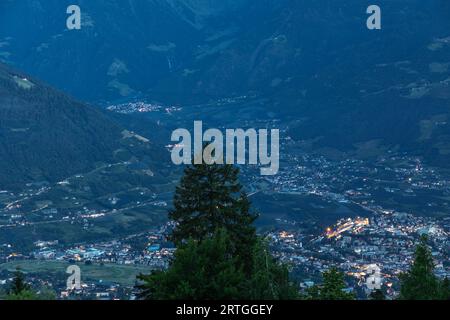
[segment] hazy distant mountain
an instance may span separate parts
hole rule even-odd
[[[246,0],[221,1],[192,0],[188,1],[174,0],[116,0],[76,1],[82,10],[82,29],[78,31],[68,31],[66,27],[66,8],[74,2],[67,0],[25,0],[23,1],[0,1],[0,58],[19,67],[80,98],[94,100],[127,96],[150,89],[173,72],[182,72],[194,58],[191,54],[204,39],[204,30],[208,29],[206,20],[220,14],[225,14]]]
[[[382,8],[382,31],[371,31],[366,28],[366,9],[373,2],[356,0],[345,1],[279,0],[240,1],[198,0],[118,0],[78,1],[83,11],[83,27],[81,31],[66,31],[65,26],[65,9],[72,1],[48,0],[0,1],[0,57],[81,98],[91,100],[112,99],[144,93],[157,100],[181,103],[200,102],[225,97],[251,94],[267,99],[266,109],[292,120],[290,133],[294,138],[315,148],[350,149],[362,154],[381,154],[386,147],[403,149],[425,155],[437,164],[445,164],[450,153],[450,3],[446,0],[381,0],[376,3]]]
[[[13,71],[0,63],[0,188],[20,185],[26,182],[47,181],[51,182],[93,169],[100,164],[125,161],[136,155],[154,154],[156,158],[158,154],[152,150],[152,145],[143,138],[134,135],[118,125],[107,116],[95,108],[82,104],[58,91],[42,83],[19,72]]]

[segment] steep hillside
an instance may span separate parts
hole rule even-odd
[[[19,72],[13,71],[0,63],[0,188],[12,186],[25,182],[48,181],[54,181],[95,168],[99,163],[107,163],[120,160],[124,161],[137,154],[144,155],[152,150],[151,144],[134,139],[129,139],[124,130],[106,115],[94,108],[85,105],[42,83]]]

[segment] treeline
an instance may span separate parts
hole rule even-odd
[[[15,273],[14,277],[11,283],[5,291],[0,291],[0,300],[55,300],[57,296],[55,292],[50,288],[46,287],[42,287],[37,290],[33,288],[26,280],[24,273],[18,268]]]

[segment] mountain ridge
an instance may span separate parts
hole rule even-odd
[[[145,139],[129,139],[134,136],[104,112],[97,108],[84,104],[41,82],[14,70],[0,63],[0,160],[2,164],[0,171],[0,188],[23,185],[24,182],[50,181],[54,182],[72,175],[94,169],[99,163],[111,163],[115,161],[124,161],[136,155],[144,155],[154,149],[154,145]]]
[[[445,165],[450,147],[449,104],[450,54],[450,3],[444,0],[421,1],[417,0],[379,1],[382,12],[382,30],[368,30],[366,25],[368,1],[353,0],[344,2],[299,0],[218,2],[203,0],[183,2],[177,0],[131,1],[80,1],[85,18],[82,30],[74,32],[64,31],[66,1],[27,0],[22,2],[3,2],[0,6],[13,12],[0,22],[0,57],[66,91],[88,101],[127,99],[142,95],[163,104],[189,105],[207,103],[230,97],[253,96],[266,100],[264,108],[290,124],[288,134],[300,143],[312,145],[312,149],[332,148],[338,151],[359,151],[361,145],[380,145],[378,155],[389,148],[426,155],[435,165]],[[20,13],[28,18],[22,26],[14,17]],[[26,36],[29,29],[37,30],[34,38]],[[59,17],[57,21],[46,19],[47,15]]]

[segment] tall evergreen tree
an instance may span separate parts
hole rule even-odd
[[[19,268],[17,268],[12,282],[8,292],[11,295],[18,295],[25,291],[29,291],[31,289],[30,285],[26,282],[24,274]]]
[[[177,249],[168,270],[154,272],[149,275],[141,275],[137,278],[142,282],[139,286],[141,299],[291,299],[297,297],[298,290],[289,280],[289,274],[285,266],[278,264],[270,254],[266,244],[259,239],[252,224],[257,217],[250,212],[250,202],[242,191],[242,187],[238,181],[238,170],[228,165],[195,165],[187,168],[175,195],[174,202],[175,207],[169,216],[178,223],[170,238],[176,243]]]
[[[431,251],[427,244],[428,240],[426,236],[422,236],[414,254],[414,261],[409,271],[408,271],[400,276],[400,281],[401,289],[399,298],[406,300],[430,300],[439,298],[439,281],[434,272],[434,264]]]
[[[169,214],[169,218],[175,221],[177,225],[170,238],[177,245],[181,244],[189,239],[200,241],[211,236],[219,229],[225,229],[233,241],[231,250],[242,258],[245,271],[249,273],[252,249],[256,240],[256,232],[252,224],[258,216],[250,212],[250,203],[238,180],[239,169],[229,165],[212,165],[203,164],[189,166],[185,169],[184,176],[176,190],[174,198],[174,208]]]
[[[32,290],[30,285],[26,281],[24,273],[19,269],[17,269],[5,300],[38,300],[39,296]]]
[[[344,292],[345,286],[344,274],[334,267],[327,271],[322,274],[323,280],[322,284],[311,287],[308,291],[308,299],[313,300],[353,300],[355,296],[351,293]]]
[[[447,277],[441,282],[440,291],[440,299],[445,300],[450,300],[450,281],[448,277]]]
[[[259,238],[253,250],[253,268],[247,286],[247,299],[258,300],[287,300],[299,298],[298,288],[290,280],[287,266],[280,264],[275,260],[269,251],[269,248],[266,242]]]

